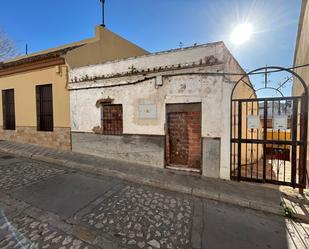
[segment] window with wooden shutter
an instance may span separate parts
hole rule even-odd
[[[123,120],[122,109],[122,105],[103,105],[103,134],[108,135],[122,135],[123,129]]]
[[[16,127],[15,122],[15,112],[14,93],[14,89],[10,89],[8,90],[3,90],[2,92],[2,96],[3,114],[3,128],[7,130],[15,130]]]
[[[52,85],[50,84],[48,85],[42,85],[36,86],[36,91],[37,111],[37,127],[39,131],[53,131],[53,102],[52,89]]]

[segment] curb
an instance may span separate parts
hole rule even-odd
[[[166,182],[163,183],[158,180],[154,179],[147,179],[135,175],[131,175],[125,174],[119,171],[115,170],[100,168],[93,165],[86,164],[73,162],[69,160],[64,160],[51,157],[28,152],[24,151],[24,152],[16,150],[17,151],[0,148],[0,152],[1,151],[8,154],[22,157],[45,162],[58,165],[66,168],[96,175],[108,176],[131,182],[141,184],[166,190],[190,195],[193,196],[221,202],[245,208],[268,213],[281,216],[285,216],[282,208],[278,204],[278,207],[270,206],[266,205],[262,203],[234,197],[226,194],[211,192],[203,189],[187,187],[186,186],[173,184]],[[308,218],[299,216],[298,215],[297,220],[303,220],[308,223]]]

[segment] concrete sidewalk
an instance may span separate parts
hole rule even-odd
[[[240,182],[227,181],[203,177],[192,173],[177,172],[165,169],[158,169],[143,165],[139,165],[126,162],[113,160],[77,153],[44,148],[37,146],[4,141],[0,141],[0,151],[10,154],[56,164],[68,168],[89,173],[114,177],[129,181],[169,190],[218,201],[279,215],[285,215],[283,206],[287,207],[294,212],[294,217],[303,221],[309,222],[309,198],[307,193],[303,196],[299,195],[296,190],[285,187],[255,184]]]

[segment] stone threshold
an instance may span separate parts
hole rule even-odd
[[[166,168],[172,170],[187,172],[197,173],[201,173],[201,170],[192,168],[186,168],[185,166],[171,165],[167,165]]]

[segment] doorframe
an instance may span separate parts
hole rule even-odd
[[[203,108],[203,103],[201,102],[185,102],[187,103],[182,102],[178,102],[176,103],[165,103],[165,113],[164,132],[164,169],[175,170],[185,172],[189,172],[202,175],[203,173],[203,138],[202,134],[203,126],[202,128],[203,122]],[[197,104],[200,106],[200,110],[201,116],[200,114],[201,120],[200,119],[201,129],[201,134],[200,138],[201,138],[200,144],[201,148],[201,163],[200,168],[198,171],[193,169],[188,168],[181,169],[183,168],[177,168],[169,167],[168,163],[167,162],[167,146],[168,126],[168,115],[167,106],[170,105],[185,105],[188,104]]]

